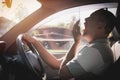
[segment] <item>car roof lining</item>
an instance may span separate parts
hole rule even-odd
[[[43,6],[47,7],[48,8],[56,11],[61,10],[67,8],[65,9],[72,7],[79,6],[93,4],[102,3],[115,2],[119,2],[116,0],[38,0],[42,5]],[[61,7],[61,5],[62,5],[62,6]],[[66,5],[67,5],[67,6],[66,7]],[[57,7],[56,8],[56,6],[57,6]]]

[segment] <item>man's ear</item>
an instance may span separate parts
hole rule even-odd
[[[102,29],[103,27],[102,26],[98,26],[98,29]]]
[[[107,24],[103,23],[99,22],[98,25],[98,29],[104,29],[106,25]]]

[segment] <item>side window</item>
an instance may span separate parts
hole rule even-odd
[[[51,16],[46,19],[48,21],[44,23],[46,24],[39,25],[37,28],[38,29],[36,29],[31,32],[30,31],[31,35],[32,35],[43,44],[44,47],[50,52],[54,54],[63,53],[63,54],[66,53],[71,46],[73,42],[72,32],[73,24],[74,24],[77,19],[78,21],[78,9],[73,9],[74,12],[71,12],[71,10],[66,10],[55,14]],[[71,13],[73,14],[68,14]]]
[[[52,53],[55,54],[64,53],[62,54],[66,53],[73,43],[74,39],[73,41],[72,31],[74,23],[79,19],[80,19],[80,26],[81,30],[84,29],[84,19],[87,17],[94,11],[101,8],[108,8],[108,10],[112,11],[115,15],[116,8],[112,7],[114,8],[109,7],[112,5],[110,4],[104,4],[104,7],[103,4],[97,4],[95,5],[90,5],[78,7],[71,8],[57,13],[45,19],[36,25],[33,27],[35,27],[34,29],[29,31],[31,35],[35,37],[38,41],[40,41],[47,50]],[[84,40],[83,43],[84,45]]]

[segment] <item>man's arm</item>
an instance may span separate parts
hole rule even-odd
[[[65,63],[67,63],[74,58],[75,54],[76,56],[77,49],[79,45],[79,43],[74,43],[70,50],[66,55],[61,64],[61,67],[65,65],[67,64]]]
[[[61,68],[59,76],[61,80],[68,80],[72,78],[73,78],[73,77],[69,70],[67,66],[66,65]]]
[[[26,34],[23,34],[23,40],[24,40],[33,44],[37,50],[43,60],[44,62],[45,60],[45,64],[46,63],[50,66],[55,69],[59,69],[60,67],[61,61],[63,60],[59,60],[54,56],[47,51],[43,46],[44,45],[42,45],[34,38],[33,38],[30,36]]]
[[[68,62],[74,58],[75,54],[77,51],[78,44],[76,43],[77,44],[73,44],[73,45],[69,52],[64,59],[61,64],[61,68],[60,69],[59,75],[62,80],[67,80],[73,77],[69,71],[69,70],[66,65]]]
[[[79,21],[77,21],[74,26],[73,29],[73,33],[74,41],[75,41],[73,45],[68,53],[68,55],[67,53],[64,59],[61,64],[60,73],[59,72],[60,77],[62,80],[66,80],[73,77],[69,71],[69,70],[66,65],[69,61],[73,59],[77,52],[77,49],[80,43],[81,33],[80,32]]]

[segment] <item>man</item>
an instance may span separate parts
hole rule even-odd
[[[77,51],[78,45],[79,47],[81,40],[80,42],[81,37],[80,28],[78,24],[79,24],[79,21],[76,22],[73,28],[73,31],[72,31],[74,39],[74,43],[71,48],[69,52],[66,54],[64,58],[60,59],[58,59],[51,54],[47,51],[46,50],[37,40],[25,34],[23,36],[23,40],[27,41],[33,44],[36,48],[40,54],[42,58],[47,64],[53,68],[58,69],[59,69],[59,75],[61,79],[62,80],[67,80],[72,78],[79,79],[77,80],[81,79],[81,77],[89,73],[93,74],[98,75],[104,71],[110,64],[114,62],[113,59],[113,54],[110,48],[109,44],[107,40],[107,38],[109,34],[112,30],[115,24],[115,17],[112,13],[108,11],[103,9],[99,9],[91,14],[90,17],[89,17],[85,19],[85,28],[83,33],[82,36],[87,40],[88,44],[82,49],[78,52]]]

